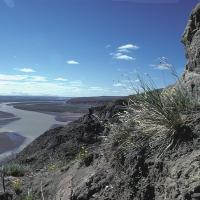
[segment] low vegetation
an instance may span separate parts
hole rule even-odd
[[[29,189],[27,193],[27,195],[23,196],[21,200],[34,200],[33,194],[31,189]]]
[[[15,163],[11,163],[9,164],[4,166],[3,169],[6,176],[10,176],[19,177],[24,176],[29,170],[28,166],[26,166],[19,164]]]
[[[182,141],[187,141],[193,138],[194,136],[190,126],[186,123],[186,119],[187,113],[198,110],[199,105],[198,98],[193,98],[195,97],[181,85],[181,82],[178,78],[176,84],[165,89],[157,89],[157,88],[151,78],[145,79],[139,77],[139,87],[132,87],[135,95],[130,97],[123,113],[118,114],[119,122],[111,125],[112,137],[111,139],[113,144],[120,144],[120,150],[124,149],[121,147],[126,147],[131,145],[137,147],[144,144],[147,139],[155,138],[156,134],[160,136],[157,140],[163,141],[162,144],[161,152],[170,148],[178,144]],[[172,74],[177,77],[175,70],[172,70]],[[156,133],[163,133],[159,134]]]
[[[77,156],[77,159],[82,160],[86,157],[87,157],[88,153],[88,151],[86,147],[84,146],[83,145],[80,149],[80,150]]]
[[[17,195],[21,194],[22,192],[23,183],[22,180],[17,178],[18,179],[12,180],[11,185],[13,189]]]
[[[158,128],[158,126],[164,127],[168,129],[168,133],[172,136],[179,137],[178,139],[184,138],[189,136],[180,134],[182,133],[187,134],[182,130],[186,128],[185,126],[184,114],[190,111],[197,109],[198,102],[187,91],[183,89],[180,85],[163,90],[159,90],[154,87],[153,83],[140,79],[140,83],[141,89],[134,98],[131,98],[127,107],[127,111],[126,113],[127,117],[134,117],[135,123],[144,130],[148,131],[152,129],[153,131]]]

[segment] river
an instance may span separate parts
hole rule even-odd
[[[12,105],[8,105],[13,102],[8,102],[10,103],[1,103],[0,106],[0,111],[6,112],[16,115],[14,116],[20,119],[11,122],[7,124],[0,127],[0,133],[11,132],[17,133],[25,137],[26,139],[22,146],[21,144],[20,150],[26,146],[37,137],[44,133],[46,131],[50,129],[53,125],[57,124],[64,125],[68,123],[66,122],[60,122],[55,120],[55,116],[37,112],[31,111],[22,110],[14,108]]]

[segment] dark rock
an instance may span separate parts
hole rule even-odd
[[[12,200],[13,199],[13,195],[10,193],[6,192],[4,193],[0,193],[0,200]]]
[[[194,95],[197,94],[195,93],[200,94],[200,4],[198,4],[193,10],[182,38],[182,41],[185,46],[186,52],[186,57],[188,61],[186,65],[185,71],[183,75],[183,80],[182,84]]]
[[[200,198],[200,193],[195,193],[190,196],[196,200],[199,200]]]

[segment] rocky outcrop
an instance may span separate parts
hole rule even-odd
[[[185,45],[187,62],[184,74],[183,75],[183,83],[191,93],[195,94],[196,93],[200,93],[200,4],[198,4],[194,9],[192,12],[189,20],[183,35],[182,40],[183,44]]]
[[[89,113],[78,120],[70,123],[67,126],[55,128],[48,131],[43,134],[36,139],[21,152],[17,156],[16,160],[21,163],[32,166],[33,169],[40,169],[49,164],[57,162],[58,160],[62,160],[69,161],[74,159],[79,152],[82,146],[87,147],[95,145],[97,147],[101,141],[103,137],[107,134],[107,130],[104,125],[107,121],[111,119],[113,120],[113,116],[121,110],[123,106],[123,101],[118,101],[118,102],[98,107],[94,107],[89,109]]]

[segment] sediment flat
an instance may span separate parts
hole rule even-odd
[[[55,128],[59,126],[63,126],[79,118],[84,115],[84,113],[74,112],[52,112],[52,108],[54,104],[47,103],[49,105],[45,107],[45,109],[49,108],[51,111],[48,112],[47,110],[44,111],[38,110],[38,104],[35,108],[35,111],[26,110],[26,109],[15,108],[10,101],[6,103],[1,103],[0,106],[0,157],[4,158],[7,157],[8,152],[12,153],[18,151],[28,145],[29,143],[49,129]],[[31,106],[35,105],[31,101]],[[45,103],[39,106],[42,107]]]
[[[2,132],[4,133],[0,133],[0,154],[7,152],[12,151],[19,148],[24,142],[26,138],[23,136],[17,133],[13,132]]]

